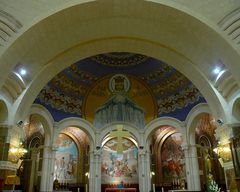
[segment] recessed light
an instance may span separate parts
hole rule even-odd
[[[213,73],[217,75],[218,74],[220,73],[221,69],[218,67],[216,67],[213,71]]]
[[[25,74],[26,76],[27,72],[26,70],[22,68],[21,70],[20,68],[20,75],[24,76]]]

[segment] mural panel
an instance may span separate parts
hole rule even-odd
[[[138,150],[136,146],[129,140],[124,138],[122,143],[124,150],[122,154],[118,154],[116,150],[117,146],[117,139],[112,139],[106,143],[103,149],[102,158],[102,165],[101,169],[102,173],[102,184],[118,184],[122,181],[129,184],[134,184],[138,183]]]
[[[54,179],[58,179],[60,183],[75,183],[77,180],[77,168],[78,150],[76,144],[70,137],[64,134],[60,134],[57,140],[58,149],[56,153],[55,163],[54,172]]]
[[[183,158],[184,160],[184,153],[181,147],[182,141],[182,137],[180,133],[175,133],[173,134],[167,138],[163,144],[161,151],[162,157],[162,164],[163,178],[165,182],[173,182],[179,179],[183,179],[185,176],[184,163]]]

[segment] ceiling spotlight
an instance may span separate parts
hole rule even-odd
[[[20,75],[24,76],[25,74],[26,76],[27,72],[26,70],[22,68],[21,70],[20,68]]]
[[[220,73],[221,69],[218,67],[216,67],[213,71],[213,73],[217,75],[218,74]]]

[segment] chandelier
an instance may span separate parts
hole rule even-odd
[[[25,155],[23,154],[26,154],[28,152],[27,149],[24,148],[22,142],[21,144],[20,142],[18,147],[10,147],[9,151],[9,155],[11,156],[14,161],[17,161]]]

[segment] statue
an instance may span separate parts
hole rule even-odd
[[[207,175],[212,173],[212,168],[211,159],[209,158],[211,158],[208,152],[208,149],[206,149],[205,152],[205,159],[206,169],[206,173]]]

